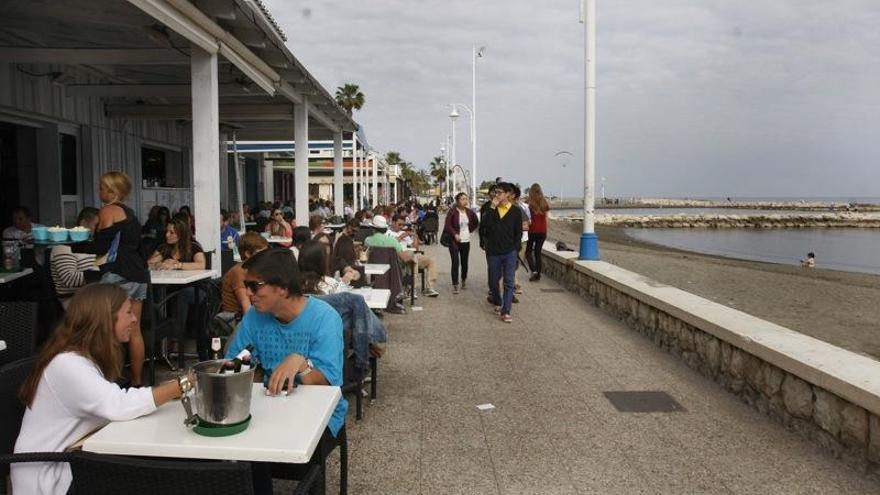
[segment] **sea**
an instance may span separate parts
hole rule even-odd
[[[793,229],[683,229],[627,228],[626,233],[635,239],[678,249],[739,259],[794,265],[799,265],[809,252],[816,254],[816,267],[821,268],[880,275],[880,229],[843,229],[839,228]],[[645,216],[686,214],[691,215],[735,215],[754,216],[778,214],[823,215],[822,211],[772,210],[755,210],[720,208],[632,208],[596,209],[597,214]],[[737,201],[798,201],[838,203],[880,204],[880,197],[843,198],[731,198]],[[553,212],[555,216],[582,216],[582,209],[560,209]]]

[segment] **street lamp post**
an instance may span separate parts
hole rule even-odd
[[[582,0],[582,20],[584,24],[585,46],[585,132],[584,161],[585,172],[584,177],[584,212],[583,231],[580,239],[579,260],[599,260],[598,238],[595,233],[595,189],[595,92],[596,88],[595,67],[596,48],[595,43],[595,0]]]
[[[453,104],[452,110],[449,116],[452,122],[451,160],[453,168],[457,164],[456,153],[456,137],[455,126],[456,120],[460,115],[457,111],[456,107]],[[447,192],[447,197],[455,194],[454,188],[454,183],[450,183]]]
[[[472,147],[472,153],[475,153],[476,148],[475,143],[476,136],[475,135],[475,112],[467,105],[459,103],[457,104],[454,103],[449,105],[454,109],[461,107],[467,111],[470,123],[470,136]],[[476,176],[476,159],[474,154],[472,154],[472,167],[473,173],[472,178]],[[471,186],[474,196],[476,195],[476,184],[472,182]],[[473,201],[473,206],[476,207],[476,198]],[[465,189],[467,189],[467,182],[465,185]]]
[[[484,46],[477,50],[474,44],[473,49],[472,93],[471,129],[472,159],[472,173],[471,177],[472,195],[472,204],[473,208],[477,208],[477,192],[476,179],[477,175],[476,168],[477,164],[476,155],[476,86],[476,59],[483,57],[486,47]]]

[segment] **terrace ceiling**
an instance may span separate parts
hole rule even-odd
[[[57,83],[64,84],[67,97],[101,97],[108,116],[116,118],[177,120],[190,118],[191,102],[189,55],[191,42],[143,10],[162,9],[199,18],[227,38],[222,38],[237,52],[219,50],[220,123],[229,128],[236,129],[240,139],[267,140],[293,140],[293,104],[307,97],[310,105],[310,139],[332,139],[333,130],[353,131],[358,126],[284,46],[283,35],[259,5],[250,0],[130,0],[3,0],[0,21],[0,62],[12,63],[20,70],[32,73],[53,74]],[[256,55],[256,65],[280,77],[274,81],[250,75],[242,70],[241,53]],[[75,66],[90,75],[87,80],[64,75],[64,66]]]

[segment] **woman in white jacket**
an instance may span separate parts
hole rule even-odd
[[[159,406],[180,396],[183,389],[189,385],[186,377],[149,388],[122,389],[113,381],[120,377],[122,362],[121,345],[127,342],[136,319],[131,310],[131,302],[126,292],[117,285],[93,284],[82,288],[71,300],[63,321],[43,349],[30,376],[25,381],[19,396],[27,407],[14,449],[15,453],[38,452],[61,452],[87,434],[113,421],[129,420],[152,412]],[[67,492],[72,478],[69,466],[65,463],[24,463],[11,466],[12,489],[15,494],[62,495]]]

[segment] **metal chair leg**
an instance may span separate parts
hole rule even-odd
[[[371,400],[375,400],[377,395],[377,359],[374,357],[370,357],[371,374],[370,395]]]

